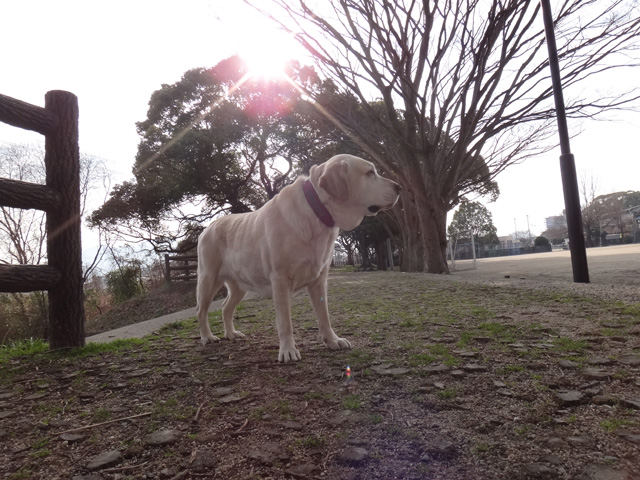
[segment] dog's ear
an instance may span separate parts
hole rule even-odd
[[[347,179],[347,173],[348,165],[344,161],[339,161],[324,165],[324,169],[319,179],[319,186],[325,190],[329,195],[341,202],[346,201],[349,197],[349,185]]]

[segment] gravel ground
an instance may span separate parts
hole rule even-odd
[[[521,274],[483,278],[459,272],[449,276],[374,272],[331,274],[329,304],[336,333],[351,340],[353,349],[331,353],[321,344],[307,295],[296,295],[293,304],[294,330],[303,359],[295,364],[278,364],[273,309],[269,300],[244,301],[237,312],[237,328],[247,334],[246,340],[201,347],[193,319],[165,327],[161,332],[137,343],[95,351],[87,356],[63,351],[25,356],[0,364],[0,473],[4,478],[149,479],[223,478],[234,479],[324,478],[329,479],[629,479],[640,478],[640,307],[636,287],[620,288],[604,283],[585,285],[534,280]],[[214,334],[220,334],[220,316],[211,314]]]

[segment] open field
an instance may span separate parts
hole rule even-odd
[[[573,277],[570,254],[569,250],[561,250],[548,253],[523,255],[482,259],[476,261],[477,269],[473,270],[473,260],[455,261],[456,273],[470,279],[502,279],[507,275],[516,279],[523,277],[529,280],[541,282],[573,282]],[[591,283],[597,284],[628,285],[640,286],[640,244],[628,244],[630,245],[613,246],[587,249],[587,258]]]
[[[331,274],[329,304],[336,332],[352,340],[353,350],[330,352],[319,341],[315,318],[305,294],[295,296],[293,307],[295,334],[304,359],[296,364],[279,364],[271,300],[251,300],[241,303],[236,324],[248,337],[243,341],[200,346],[194,318],[167,325],[158,334],[139,340],[89,346],[77,352],[36,353],[0,359],[0,473],[4,478],[151,479],[221,478],[234,479],[432,479],[465,480],[548,478],[577,479],[640,479],[640,305],[627,298],[611,298],[611,286],[540,282],[510,278],[466,281],[464,272],[448,276],[375,272]],[[221,334],[219,313],[210,314],[214,333]],[[345,366],[351,366],[352,381],[346,379]]]

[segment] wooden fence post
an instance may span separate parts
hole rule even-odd
[[[165,254],[165,281],[168,283],[172,282],[171,281],[171,276],[170,272],[171,270],[169,256],[168,254]]]
[[[60,209],[47,212],[47,248],[48,264],[61,273],[61,281],[49,291],[49,331],[50,349],[85,346],[84,324],[85,320],[82,266],[80,202],[80,190],[79,186],[80,170],[78,134],[78,121],[79,113],[77,96],[67,91],[48,91],[45,96],[45,109],[57,117],[56,127],[46,135],[45,148],[46,183],[61,195]]]

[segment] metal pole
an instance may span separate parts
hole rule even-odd
[[[474,238],[474,234],[475,233],[471,232],[471,242],[473,257],[473,268],[474,270],[477,269],[476,262],[476,254]]]
[[[554,31],[554,27],[549,0],[540,0],[549,55],[549,59],[554,95],[561,151],[560,162],[568,230],[574,282],[579,283],[589,283],[589,275],[583,229],[577,177],[574,157],[571,153],[564,101],[563,97],[560,72]]]

